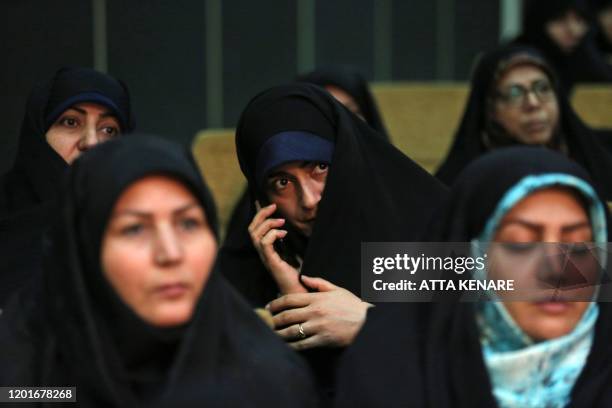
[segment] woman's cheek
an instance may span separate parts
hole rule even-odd
[[[106,247],[104,252],[103,261],[103,270],[106,278],[122,300],[137,312],[146,307],[147,299],[147,289],[148,275],[153,272],[149,254],[142,245],[126,245],[125,242],[116,242]]]

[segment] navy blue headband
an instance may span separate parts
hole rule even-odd
[[[88,102],[100,104],[112,110],[113,115],[115,115],[119,121],[121,126],[121,130],[124,131],[127,129],[127,121],[118,106],[109,98],[97,92],[83,92],[67,99],[58,105],[53,111],[49,113],[45,119],[45,131],[47,131],[55,121],[59,118],[61,114],[69,108],[78,103]]]
[[[285,131],[277,134],[268,139],[260,148],[256,163],[256,181],[259,186],[263,186],[266,177],[272,169],[286,163],[294,161],[313,161],[326,163],[330,164],[334,150],[334,143],[322,137],[312,133],[304,131]]]

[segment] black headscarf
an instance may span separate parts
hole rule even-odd
[[[381,137],[364,122],[350,112],[323,89],[311,84],[294,84],[272,88],[256,96],[248,105],[242,115],[237,128],[236,143],[240,166],[247,179],[251,202],[258,200],[263,206],[269,202],[261,182],[261,168],[267,168],[260,158],[272,157],[267,147],[276,142],[279,135],[297,134],[274,146],[295,159],[302,153],[304,157],[320,154],[320,160],[327,161],[330,145],[333,150],[330,167],[311,236],[307,239],[287,222],[283,228],[290,231],[284,240],[281,255],[290,263],[295,263],[297,256],[303,260],[300,272],[308,276],[321,277],[356,294],[360,295],[360,246],[363,241],[414,241],[424,229],[432,208],[445,196],[446,190],[443,185]],[[232,283],[255,305],[263,305],[277,297],[279,290],[269,271],[262,264],[254,248],[250,253],[222,251],[220,255],[222,268]],[[308,349],[304,354],[312,367],[323,395],[328,399],[334,390],[333,378],[337,359],[342,349]],[[294,141],[299,142],[304,135],[320,149],[291,149]]]
[[[0,199],[0,218],[4,218],[8,215],[48,201],[56,196],[61,175],[67,166],[66,162],[46,143],[45,134],[57,118],[72,105],[83,102],[93,102],[108,107],[117,118],[123,133],[130,133],[134,127],[134,120],[130,105],[130,97],[126,86],[120,81],[110,76],[91,69],[90,68],[60,68],[52,78],[36,85],[31,92],[26,107],[26,112],[22,125],[17,156],[12,170],[2,179]]]
[[[606,9],[612,6],[612,1],[608,0],[590,0],[589,4],[594,15],[595,23],[596,26],[594,36],[595,43],[597,47],[602,54],[604,59],[609,65],[612,64],[612,41],[609,39],[599,21],[598,15]]]
[[[569,94],[576,83],[585,82],[612,82],[612,70],[605,61],[602,55],[597,49],[593,40],[593,31],[589,32],[575,49],[568,54],[561,50],[558,46],[548,35],[546,31],[546,24],[551,21],[562,16],[571,10],[575,11],[592,25],[592,16],[586,0],[529,0],[524,2],[523,23],[522,34],[512,43],[536,48],[545,55],[559,75],[560,83],[560,88],[564,93]]]
[[[375,101],[371,93],[367,82],[357,70],[349,66],[333,66],[322,67],[308,73],[301,75],[296,79],[300,82],[312,83],[323,87],[332,85],[340,88],[350,95],[355,101],[359,107],[366,121],[371,127],[382,135],[386,140],[390,140],[389,136]]]
[[[474,303],[383,304],[369,310],[366,323],[352,347],[345,355],[338,376],[338,406],[496,407],[497,403],[492,393],[491,381],[483,358],[475,316]],[[526,176],[550,173],[560,173],[573,176],[590,184],[590,178],[582,168],[561,155],[544,148],[532,147],[512,147],[498,150],[480,158],[466,168],[454,185],[448,198],[435,215],[429,234],[431,240],[442,242],[468,242],[479,234],[504,194]],[[594,340],[586,364],[572,390],[570,407],[604,407],[612,404],[612,389],[609,385],[612,380],[612,346],[609,339],[612,334],[612,309],[609,303],[600,303],[599,317],[596,324]]]
[[[33,274],[37,273],[40,266],[42,235],[54,215],[61,177],[69,166],[46,142],[45,134],[56,119],[69,107],[80,102],[95,102],[108,108],[117,118],[123,133],[130,133],[135,126],[127,87],[120,81],[108,75],[86,68],[62,68],[57,71],[52,78],[36,85],[29,96],[22,125],[17,156],[13,168],[6,174],[0,178],[0,255],[5,260],[0,267],[0,308],[4,303],[8,295],[28,281]]]
[[[285,240],[289,255],[298,255],[303,261],[301,272],[308,276],[322,277],[356,294],[360,294],[360,243],[367,241],[409,241],[417,239],[424,229],[432,207],[446,195],[446,189],[425,171],[390,144],[378,136],[367,124],[358,119],[321,88],[308,84],[294,84],[273,88],[258,95],[249,104],[243,113],[237,129],[236,138],[237,153],[241,168],[247,179],[252,202],[256,200],[265,205],[268,199],[256,176],[259,156],[264,144],[280,133],[290,131],[309,132],[333,145],[333,154],[324,192],[318,207],[316,221],[311,235],[308,240],[288,224],[289,233]],[[249,270],[236,270],[232,282],[251,295],[251,300],[257,302],[273,300],[259,295],[277,292],[276,286],[262,287],[271,281],[253,282],[248,278]],[[245,282],[257,285],[247,288]]]
[[[58,223],[52,234],[53,246],[46,263],[43,308],[30,308],[30,319],[41,324],[25,330],[23,312],[16,303],[9,304],[1,321],[0,341],[13,355],[3,358],[2,384],[77,385],[79,403],[84,406],[151,406],[154,401],[166,401],[185,406],[270,406],[274,404],[312,406],[317,397],[303,362],[275,336],[214,269],[210,275],[190,323],[176,328],[158,328],[145,323],[119,297],[103,275],[100,265],[100,246],[112,209],[122,193],[136,181],[151,175],[163,175],[173,178],[187,187],[201,205],[211,229],[217,234],[216,212],[210,192],[204,183],[190,153],[182,147],[155,137],[133,136],[100,145],[76,160],[68,174]],[[29,362],[31,367],[26,377],[20,369]]]
[[[532,48],[519,46],[509,46],[487,53],[481,58],[472,76],[470,93],[460,126],[456,134],[448,155],[436,173],[438,178],[449,185],[453,183],[458,174],[473,160],[492,148],[486,144],[485,139],[494,139],[496,128],[499,133],[503,131],[499,125],[492,124],[487,112],[488,100],[498,77],[500,68],[515,58],[525,58],[527,64],[533,64],[542,69],[549,77],[554,86],[559,108],[559,127],[554,138],[557,145],[562,144],[567,151],[568,156],[586,168],[594,182],[601,190],[606,199],[612,198],[612,186],[609,182],[609,175],[612,171],[612,157],[600,142],[601,136],[595,131],[587,127],[576,114],[565,96],[559,92],[555,77],[540,53]],[[505,139],[500,145],[520,144],[520,143],[502,135],[496,139]]]

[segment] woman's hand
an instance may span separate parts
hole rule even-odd
[[[286,230],[278,229],[284,225],[285,220],[281,218],[268,218],[276,211],[276,206],[274,203],[261,209],[257,202],[256,207],[258,211],[248,228],[249,233],[254,246],[266,268],[270,271],[282,294],[299,293],[306,293],[307,289],[303,287],[299,280],[299,272],[293,267],[283,260],[276,251],[273,245],[276,240],[284,238],[288,234]]]
[[[318,291],[314,293],[301,293],[285,295],[269,303],[267,307],[273,315],[274,325],[277,333],[287,341],[292,348],[299,350],[326,346],[331,347],[344,347],[351,344],[365,321],[367,310],[372,305],[363,301],[349,291],[333,284],[321,278],[314,278],[302,276],[303,282],[311,288]]]

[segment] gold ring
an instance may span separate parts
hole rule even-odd
[[[301,339],[305,339],[307,337],[302,324],[301,322],[299,325],[298,323],[298,328],[299,338]]]

